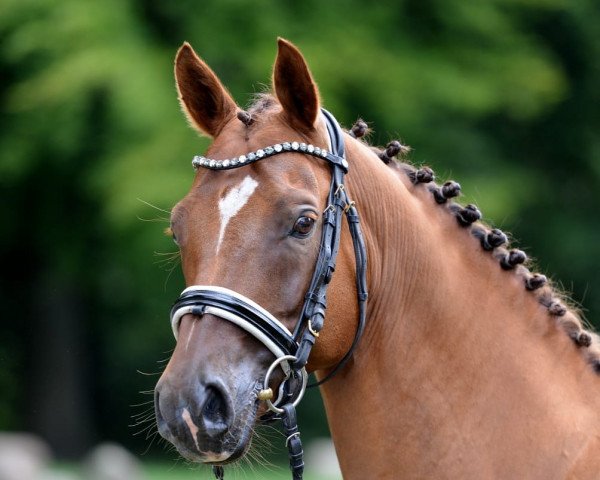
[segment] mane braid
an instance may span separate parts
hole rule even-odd
[[[508,249],[509,240],[507,235],[499,229],[490,227],[481,220],[482,215],[475,205],[462,206],[452,199],[460,195],[461,185],[454,181],[448,181],[441,185],[436,185],[434,171],[426,166],[417,167],[405,161],[401,161],[394,157],[407,153],[411,149],[395,139],[384,148],[369,145],[356,133],[361,131],[365,121],[359,120],[348,133],[366,145],[387,165],[394,166],[404,173],[413,185],[426,184],[423,188],[429,189],[437,205],[448,204],[447,210],[456,217],[459,227],[469,228],[472,235],[479,240],[482,248],[491,253],[498,262],[500,267],[505,270],[514,270],[515,274],[522,278],[524,288],[537,298],[538,302],[546,308],[550,319],[558,325],[581,350],[586,360],[592,367],[596,373],[600,375],[600,335],[584,327],[583,322],[577,309],[569,305],[572,301],[549,281],[546,276],[539,273],[532,273],[526,265],[531,263],[525,253],[518,249]]]

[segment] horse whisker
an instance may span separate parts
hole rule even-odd
[[[170,210],[166,210],[156,206],[156,205],[151,204],[151,203],[139,198],[137,198],[137,200],[146,205],[157,210],[167,214],[171,215],[171,211]]]

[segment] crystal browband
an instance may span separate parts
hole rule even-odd
[[[331,154],[326,149],[322,149],[311,144],[295,142],[288,142],[280,143],[257,150],[241,156],[230,159],[218,160],[208,158],[201,156],[194,156],[192,163],[195,170],[202,167],[214,170],[223,170],[235,168],[243,165],[252,163],[262,159],[268,157],[284,152],[292,151],[327,159],[335,163],[339,163],[346,171],[348,167],[346,160]]]

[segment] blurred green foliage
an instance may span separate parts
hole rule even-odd
[[[493,0],[478,3],[459,0],[336,1],[218,0],[168,2],[156,0],[3,0],[0,9],[0,178],[2,229],[0,244],[4,270],[0,286],[2,321],[0,338],[0,429],[29,429],[42,433],[60,454],[75,456],[98,438],[112,438],[142,450],[147,440],[131,436],[130,405],[152,399],[136,392],[152,389],[157,378],[138,375],[135,370],[156,371],[174,344],[167,321],[167,309],[183,286],[180,271],[158,252],[174,251],[170,240],[161,236],[170,207],[184,195],[193,178],[189,160],[208,146],[187,127],[177,104],[171,65],[177,47],[187,39],[208,62],[242,105],[268,84],[278,34],[300,46],[318,82],[326,106],[348,127],[360,115],[374,126],[373,143],[382,144],[397,134],[414,148],[413,161],[431,164],[442,178],[451,175],[462,183],[468,201],[476,201],[492,224],[511,230],[524,248],[537,257],[542,271],[562,280],[596,323],[600,317],[600,234],[596,194],[600,189],[600,122],[598,96],[600,81],[600,15],[594,0]],[[300,418],[305,432],[322,435],[327,428],[314,393],[305,404]]]

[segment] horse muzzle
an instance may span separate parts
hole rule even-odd
[[[155,392],[155,407],[158,430],[161,435],[175,446],[184,457],[191,461],[207,463],[224,463],[234,459],[230,458],[239,450],[239,443],[232,445],[230,441],[238,435],[230,435],[235,428],[234,421],[235,415],[232,397],[225,387],[217,382],[204,381],[198,380],[184,391],[172,387],[168,381],[158,383]]]

